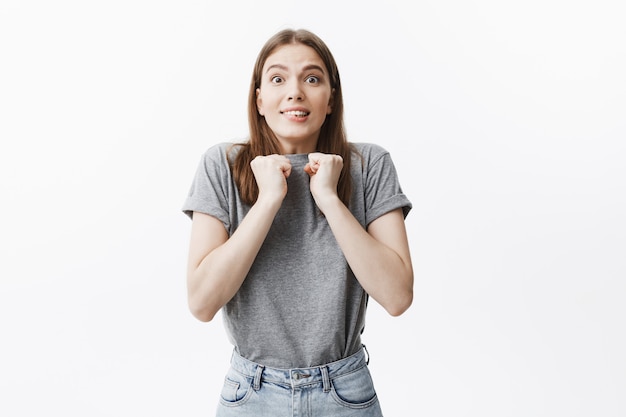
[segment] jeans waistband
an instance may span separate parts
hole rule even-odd
[[[330,380],[357,370],[367,365],[369,361],[369,357],[366,358],[366,348],[364,347],[354,354],[346,358],[326,364],[307,368],[297,368],[285,369],[269,367],[247,360],[234,351],[231,360],[231,368],[244,375],[254,378],[253,389],[258,390],[262,381],[299,387],[309,385],[322,383],[325,392],[330,390]]]

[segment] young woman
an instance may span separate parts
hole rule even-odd
[[[219,402],[217,416],[382,416],[360,339],[369,295],[395,317],[411,305],[413,292],[413,274],[404,221],[412,205],[400,188],[392,161],[384,148],[371,144],[347,142],[344,131],[341,83],[335,60],[322,40],[307,30],[283,30],[268,40],[256,60],[249,95],[250,139],[244,143],[214,145],[203,155],[183,210],[193,218],[187,280],[190,311],[201,321],[210,321],[220,309],[234,350]]]

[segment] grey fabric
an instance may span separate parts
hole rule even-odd
[[[364,328],[368,297],[352,273],[325,219],[315,204],[309,189],[309,176],[302,170],[309,159],[306,154],[286,155],[292,163],[292,171],[288,180],[288,192],[250,271],[239,291],[222,309],[224,322],[230,339],[239,354],[251,361],[278,368],[309,367],[332,362],[352,355],[361,348],[360,336]],[[363,143],[354,143],[360,155],[353,155],[351,171],[354,189],[350,207],[351,212],[364,228],[375,219],[392,210],[402,207],[405,217],[411,208],[411,203],[401,190],[393,163],[387,151],[378,145]],[[227,155],[230,144],[223,143],[209,148],[201,160],[188,196],[182,210],[191,217],[194,211],[209,214],[221,220],[231,236],[250,208],[241,202],[230,171]],[[233,159],[236,146],[228,157]]]

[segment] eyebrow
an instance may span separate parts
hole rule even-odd
[[[320,71],[321,73],[325,74],[325,73],[324,69],[320,66],[315,64],[311,64],[302,68],[303,71],[316,70]],[[288,69],[285,65],[279,64],[274,64],[269,67],[266,71],[267,74],[270,70],[271,70],[276,68],[285,71],[289,70]]]

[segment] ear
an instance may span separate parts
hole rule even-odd
[[[262,116],[264,116],[264,113],[262,109],[262,99],[260,93],[260,88],[257,88],[256,91],[256,101],[257,109],[258,113]]]
[[[335,89],[334,88],[331,90],[331,94],[330,96],[328,105],[327,110],[327,115],[331,114],[332,113],[332,109],[334,102]]]

